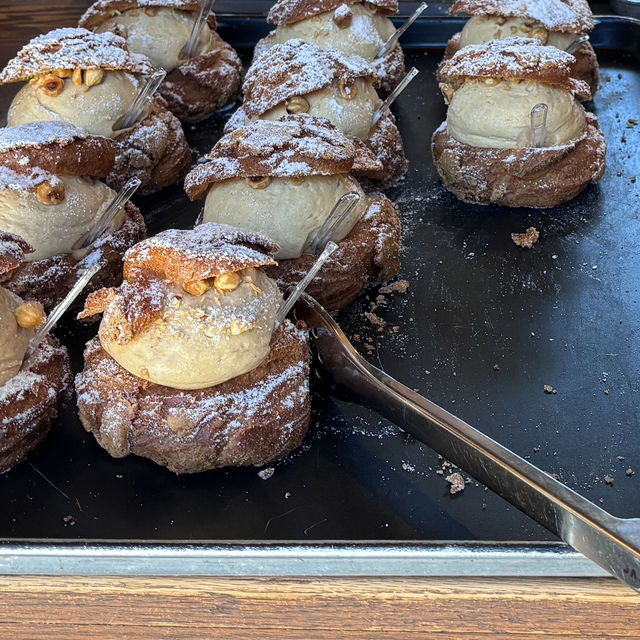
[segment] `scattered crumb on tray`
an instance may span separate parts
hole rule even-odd
[[[614,479],[612,476],[606,475],[605,474],[604,480],[606,484],[611,486],[612,485],[614,484]]]
[[[451,485],[449,490],[451,495],[455,495],[465,490],[465,482],[463,477],[459,472],[455,472],[445,478],[447,482]]]
[[[399,293],[404,294],[408,289],[410,285],[409,280],[400,280],[389,284],[385,286],[380,287],[379,291],[381,294],[388,293]]]
[[[551,385],[545,384],[543,388],[545,393],[548,394],[557,394],[557,390],[552,387]]]
[[[629,477],[633,476],[635,472],[634,472],[632,468],[628,468],[626,471],[626,475]]]
[[[534,227],[530,227],[523,233],[512,233],[511,238],[517,246],[522,248],[531,249],[536,242],[537,242],[539,238],[539,234],[538,230]]]
[[[268,467],[258,472],[258,475],[261,479],[266,480],[270,478],[274,475],[275,469],[274,467]]]

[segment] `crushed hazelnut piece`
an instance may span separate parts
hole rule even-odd
[[[15,312],[16,321],[21,328],[36,328],[44,325],[46,321],[46,315],[43,307],[41,303],[36,301],[27,301],[18,307]]]

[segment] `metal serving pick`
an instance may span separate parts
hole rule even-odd
[[[148,78],[129,110],[118,119],[113,125],[112,130],[115,131],[126,129],[134,125],[149,103],[166,76],[167,72],[163,69],[158,69]]]
[[[607,571],[640,593],[640,518],[624,519],[615,517],[517,455],[502,445],[368,363],[356,351],[340,328],[319,303],[307,295],[302,295],[294,313],[312,329],[312,347],[318,367],[318,376],[324,383],[329,393],[346,401],[358,403],[376,411],[471,475]]]
[[[198,14],[194,24],[188,41],[181,50],[179,54],[179,60],[188,60],[194,57],[205,25],[209,15],[212,10],[216,0],[201,0]]]
[[[544,141],[546,136],[547,128],[548,105],[544,103],[539,103],[532,108],[531,113],[532,148],[533,147],[539,148],[544,146]]]
[[[88,233],[74,244],[73,250],[77,250],[91,247],[107,230],[110,226],[115,218],[126,205],[135,192],[141,186],[141,180],[136,177],[129,179],[103,213],[94,226]]]
[[[589,41],[589,36],[585,34],[579,37],[570,44],[566,50],[570,54],[574,54],[580,47],[584,43]]]
[[[376,56],[377,59],[383,57],[392,50],[399,39],[417,19],[426,9],[429,5],[425,2],[422,2],[415,11],[402,26],[398,28],[395,32],[385,43]]]
[[[52,311],[49,315],[47,321],[29,342],[23,361],[27,363],[42,342],[56,324],[60,318],[75,300],[93,277],[101,268],[100,263],[95,263],[85,271],[66,296]]]
[[[351,192],[342,196],[336,203],[331,212],[309,245],[308,253],[316,257],[332,238],[337,230],[343,222],[353,210],[360,200],[360,195],[355,192]]]
[[[377,124],[386,109],[390,107],[415,77],[419,72],[417,68],[413,67],[410,70],[398,84],[376,111],[372,120],[372,129]]]
[[[284,304],[281,306],[276,315],[276,321],[275,328],[279,327],[305,290],[309,285],[318,272],[330,256],[339,246],[330,240],[309,271],[290,294]]]

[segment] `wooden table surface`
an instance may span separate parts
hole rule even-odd
[[[111,638],[122,640],[149,638],[180,640],[203,638],[286,640],[294,638],[316,639],[437,638],[457,639],[528,640],[540,636],[570,640],[615,638],[640,639],[640,597],[614,579],[406,578],[312,578],[308,579],[144,577],[135,578],[99,577],[0,576],[0,638],[13,640]],[[29,38],[57,26],[74,26],[80,13],[91,3],[83,0],[34,1],[4,0],[0,2],[0,60],[2,64]]]

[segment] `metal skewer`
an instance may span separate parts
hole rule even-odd
[[[386,109],[390,107],[415,77],[419,72],[417,68],[413,67],[410,70],[398,84],[376,111],[373,117],[372,124],[372,128],[375,126]]]
[[[567,47],[566,51],[571,54],[575,53],[580,47],[584,43],[589,41],[589,36],[585,34],[581,36],[575,40]]]
[[[544,146],[544,141],[546,136],[547,128],[548,105],[544,103],[536,104],[531,111],[532,147],[539,148]]]
[[[75,300],[93,277],[102,267],[98,262],[86,270],[66,296],[51,312],[46,322],[29,342],[23,361],[26,363],[33,355],[39,346],[64,313]]]
[[[427,2],[422,2],[416,10],[401,27],[397,29],[393,35],[387,40],[376,56],[376,58],[381,58],[391,51],[399,39],[425,10],[428,6]]]
[[[145,84],[139,93],[134,102],[127,112],[120,117],[113,125],[112,130],[115,131],[126,129],[134,125],[145,109],[162,82],[166,76],[167,72],[163,69],[159,69],[149,76]]]
[[[284,320],[297,301],[330,256],[339,247],[336,243],[329,241],[326,246],[309,271],[290,294],[287,299],[277,312],[275,326],[276,330]]]
[[[179,60],[188,60],[194,57],[205,25],[215,3],[215,0],[201,0],[199,12],[195,21],[188,41],[181,50],[179,54]]]
[[[111,225],[116,216],[120,213],[135,192],[141,186],[141,180],[136,177],[129,179],[103,213],[94,226],[85,236],[77,241],[73,246],[73,250],[77,250],[91,247],[104,233]]]
[[[332,238],[338,228],[353,210],[360,201],[360,195],[354,192],[350,192],[342,196],[337,202],[310,244],[308,253],[317,256],[326,245]]]

